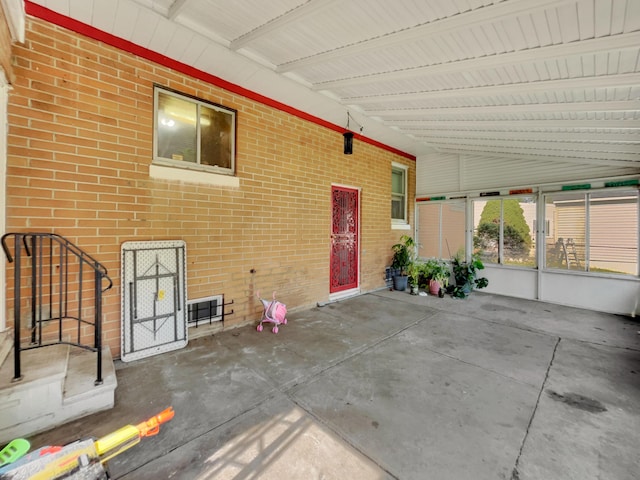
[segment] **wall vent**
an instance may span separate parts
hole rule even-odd
[[[187,301],[188,313],[188,327],[194,327],[203,324],[223,321],[224,313],[224,302],[223,295],[216,295]]]

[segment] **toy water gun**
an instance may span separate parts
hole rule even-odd
[[[165,410],[147,420],[136,425],[128,425],[96,440],[92,439],[77,441],[64,446],[47,446],[30,453],[15,462],[0,469],[0,480],[24,480],[89,479],[103,479],[107,478],[103,465],[110,459],[139,443],[142,438],[156,435],[160,429],[160,425],[167,422],[173,418],[175,413],[171,406]]]
[[[11,464],[23,456],[28,452],[30,448],[30,444],[28,440],[20,438],[13,440],[3,448],[0,452],[0,467]]]
[[[173,418],[175,413],[171,406],[160,413],[141,423],[135,426],[131,425],[125,426],[110,434],[99,439],[95,443],[95,448],[101,462],[103,463],[126,450],[139,443],[142,438],[157,435],[160,429],[160,425],[167,422]]]

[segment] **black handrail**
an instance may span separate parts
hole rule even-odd
[[[9,263],[14,263],[14,382],[21,379],[21,369],[20,356],[21,351],[58,344],[66,344],[82,348],[97,353],[97,377],[94,383],[98,385],[103,383],[102,374],[102,294],[112,287],[113,283],[107,274],[107,269],[90,255],[63,237],[57,234],[27,232],[29,233],[7,233],[1,237],[2,247]],[[87,305],[83,296],[83,282],[85,275],[93,275],[93,305],[94,317],[93,321],[87,320],[85,312]],[[21,342],[21,317],[23,303],[30,306],[30,344],[24,347]],[[30,295],[22,297],[23,277],[22,258],[31,258],[30,279]],[[77,321],[76,341],[68,341],[63,338],[64,323],[67,320]],[[93,345],[82,343],[83,326],[94,326]],[[45,328],[52,324],[57,321],[57,340],[45,340]],[[8,237],[14,237],[13,247],[14,257],[7,242]],[[101,288],[105,280],[109,283],[105,288]],[[70,290],[77,285],[77,290]]]

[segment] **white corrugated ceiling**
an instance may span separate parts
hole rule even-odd
[[[434,151],[542,161],[556,161],[640,168],[640,0],[232,0],[35,0],[36,3],[112,34],[339,125],[346,125],[348,111],[353,118],[349,126],[355,131],[364,126],[363,135],[415,155]]]

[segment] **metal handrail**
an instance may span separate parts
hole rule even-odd
[[[96,385],[102,384],[102,294],[114,286],[107,273],[107,269],[90,255],[62,236],[50,233],[29,232],[27,233],[7,233],[1,237],[1,244],[9,263],[14,263],[14,382],[22,379],[20,357],[21,351],[59,344],[66,344],[82,348],[97,353],[97,368]],[[84,313],[86,306],[83,287],[84,275],[93,273],[94,278],[93,287],[93,321],[86,319]],[[23,346],[21,342],[21,320],[23,303],[30,304],[30,329],[31,337],[29,346]],[[31,259],[30,277],[30,295],[22,296],[24,272],[22,265],[23,256]],[[66,319],[77,321],[76,341],[63,340],[63,323]],[[44,342],[44,327],[57,320],[57,340]],[[82,326],[93,326],[93,345],[82,342]],[[13,237],[14,256],[7,242],[9,237]],[[70,285],[77,285],[77,290],[70,290]],[[85,272],[85,265],[90,269]],[[105,280],[108,284],[103,288]]]

